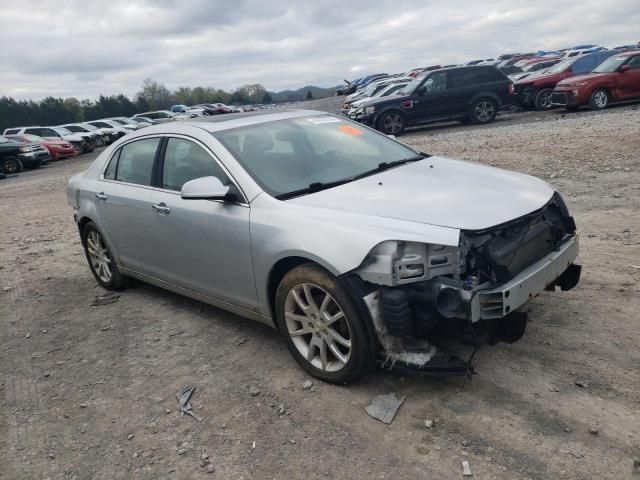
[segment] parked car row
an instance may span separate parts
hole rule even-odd
[[[407,127],[426,123],[455,120],[479,124],[490,123],[499,111],[511,107],[544,110],[560,107],[574,110],[586,105],[593,110],[600,110],[613,103],[640,100],[640,47],[619,47],[611,50],[591,45],[582,45],[564,51],[523,54],[508,54],[497,59],[471,61],[464,65],[434,66],[397,74],[380,73],[366,76],[347,83],[337,94],[347,94],[341,110],[343,115],[391,135],[401,135]]]

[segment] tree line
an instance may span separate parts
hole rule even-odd
[[[145,79],[140,90],[136,94],[133,100],[122,94],[108,96],[102,95],[95,101],[87,99],[80,100],[74,97],[62,98],[47,97],[40,101],[28,100],[18,100],[5,96],[0,97],[0,133],[11,126],[52,125],[94,120],[101,118],[121,116],[129,117],[137,113],[151,110],[166,109],[175,104],[194,105],[204,103],[220,103],[241,105],[272,102],[272,97],[261,84],[245,85],[231,92],[209,87],[180,87],[172,92],[163,84],[151,79]]]

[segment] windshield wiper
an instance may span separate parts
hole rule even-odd
[[[330,182],[314,182],[308,185],[308,187],[297,190],[276,195],[275,198],[280,200],[284,200],[299,196],[306,194],[313,193],[331,188],[351,182],[391,168],[404,164],[421,160],[430,156],[426,154],[421,154],[415,156],[390,162],[380,162],[377,167],[352,177]]]
[[[384,171],[397,166],[421,160],[430,156],[426,154],[420,154],[415,156],[399,160],[388,162],[383,162],[379,163],[377,167],[373,169],[364,172],[356,176],[352,177],[352,180],[355,180],[369,176],[376,173]]]

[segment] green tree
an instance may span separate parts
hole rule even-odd
[[[176,103],[181,104],[192,105],[193,103],[192,89],[189,87],[179,87],[174,93]]]
[[[306,96],[306,100],[312,100],[314,98],[312,92],[309,90],[308,89]]]
[[[146,78],[143,82],[141,90],[136,95],[136,100],[143,99],[151,109],[163,109],[168,108],[171,100],[171,94],[165,85],[149,78]]]
[[[269,104],[273,102],[272,96],[268,93],[270,92],[265,92],[262,99],[262,103],[265,104]]]

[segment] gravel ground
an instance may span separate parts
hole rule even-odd
[[[378,371],[354,386],[338,387],[314,381],[311,389],[302,389],[307,377],[295,363],[275,331],[214,308],[138,282],[109,305],[91,306],[96,296],[105,294],[90,275],[63,191],[68,177],[86,168],[93,157],[84,156],[0,181],[0,479],[19,479],[374,478],[462,479],[462,461],[469,461],[475,479],[633,479],[634,460],[640,461],[640,352],[638,332],[640,288],[640,110],[627,106],[600,113],[504,115],[488,127],[439,125],[412,131],[400,139],[426,151],[535,174],[548,180],[563,193],[580,229],[583,280],[572,292],[542,294],[529,304],[532,322],[521,342],[481,349],[474,362],[478,374],[472,380],[419,378]],[[370,418],[363,409],[375,395],[389,392],[408,397],[390,426]],[[175,393],[184,385],[197,385],[192,404],[202,422],[178,414]],[[301,103],[302,107],[333,110],[340,98]]]

